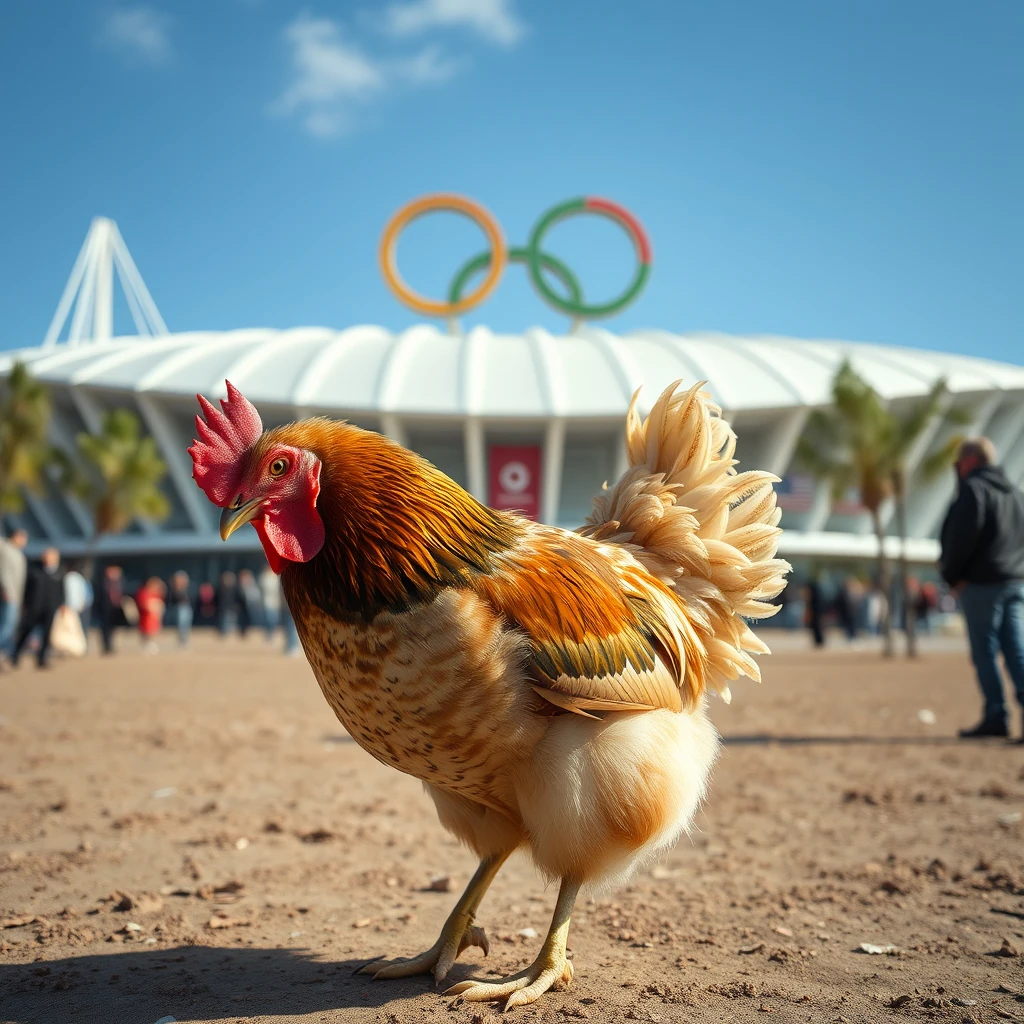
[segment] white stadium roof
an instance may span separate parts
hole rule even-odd
[[[584,418],[621,417],[634,390],[644,384],[648,402],[670,381],[706,379],[717,400],[730,412],[828,405],[832,378],[844,358],[887,400],[924,395],[938,377],[945,377],[953,395],[1024,391],[1024,367],[964,356],[859,343],[641,330],[619,336],[591,326],[565,337],[535,327],[519,335],[495,333],[482,326],[456,337],[432,325],[417,325],[397,334],[377,326],[355,326],[339,331],[324,328],[244,329],[225,332],[196,332],[58,345],[3,353],[0,374],[16,359],[23,359],[40,379],[55,384],[188,397],[221,394],[227,377],[254,402],[295,409],[437,417]]]
[[[703,380],[736,426],[742,465],[790,475],[781,551],[791,556],[870,558],[876,547],[868,516],[846,501],[834,502],[828,486],[793,474],[793,456],[811,409],[830,405],[833,375],[846,358],[885,400],[898,404],[925,394],[942,377],[951,391],[947,404],[971,421],[965,429],[937,416],[908,455],[907,557],[925,563],[937,557],[936,532],[954,488],[953,474],[930,480],[918,471],[925,457],[960,429],[991,436],[1012,479],[1024,481],[1024,367],[961,355],[842,341],[638,330],[620,336],[591,325],[562,336],[535,327],[518,334],[496,333],[485,327],[450,332],[426,323],[395,333],[379,326],[169,333],[113,221],[99,217],[93,222],[42,346],[0,353],[0,380],[19,359],[54,390],[53,441],[74,458],[76,432],[98,430],[104,411],[124,405],[135,410],[167,461],[172,514],[164,525],[140,523],[137,531],[102,539],[99,550],[117,554],[222,550],[211,506],[196,491],[186,450],[193,432],[194,395],[222,396],[227,377],[273,422],[319,413],[346,416],[420,450],[486,502],[490,446],[526,439],[543,450],[540,518],[573,527],[583,520],[594,491],[626,469],[622,421],[634,390],[643,386],[641,405],[649,407],[663,388],[675,380]],[[92,525],[84,509],[52,480],[46,494],[25,494],[34,537],[44,536],[71,553],[85,550]],[[113,336],[113,289],[119,279],[135,326],[134,336]],[[234,549],[257,548],[256,537],[234,536]],[[885,546],[895,555],[897,538],[889,535]]]

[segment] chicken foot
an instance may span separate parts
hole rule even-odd
[[[463,894],[446,921],[438,939],[431,948],[413,958],[392,962],[379,960],[363,966],[357,973],[371,974],[377,980],[402,978],[420,974],[432,974],[438,984],[446,977],[459,955],[467,948],[477,945],[487,956],[490,946],[484,929],[473,924],[476,912],[489,886],[509,854],[509,852],[488,856],[482,860]]]
[[[501,981],[488,982],[471,979],[458,983],[447,990],[444,995],[457,995],[462,1000],[471,1001],[506,1000],[504,1011],[534,1002],[549,989],[567,987],[572,982],[574,974],[572,963],[567,959],[566,949],[571,913],[582,883],[569,879],[563,879],[549,930],[536,960],[524,970]]]

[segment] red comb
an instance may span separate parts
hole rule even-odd
[[[238,494],[241,474],[241,458],[263,432],[262,422],[256,409],[230,382],[226,380],[227,398],[220,401],[222,412],[201,395],[196,395],[206,420],[197,415],[195,421],[198,438],[188,450],[193,460],[193,478],[214,504],[223,507],[229,505]]]

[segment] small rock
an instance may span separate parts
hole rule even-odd
[[[152,798],[157,799],[165,799],[174,796],[177,792],[176,787],[164,787],[153,791]]]
[[[353,922],[352,927],[355,929],[361,929],[369,926],[372,922],[372,918],[365,918]]]
[[[240,851],[246,849],[249,845],[249,840],[245,837],[240,837],[235,843],[235,848]]]
[[[245,894],[245,884],[236,880],[231,880],[216,886],[209,884],[198,887],[193,894],[201,899],[221,904],[227,904],[237,902]]]
[[[774,931],[778,934],[787,937],[792,937],[793,933],[791,929],[783,926],[775,926]]]
[[[533,927],[525,927],[517,932],[517,935],[525,939],[533,939],[538,936],[538,932]]]
[[[1015,958],[1021,956],[1020,950],[1005,937],[1002,940],[1002,944],[999,950],[996,951],[991,955],[1008,958]]]
[[[912,998],[910,995],[905,994],[892,998],[887,1004],[889,1008],[900,1008],[910,1002]]]
[[[922,709],[917,712],[918,721],[922,724],[930,726],[935,725],[937,721],[937,717],[934,711],[927,709]]]
[[[128,932],[137,933],[142,931],[142,926],[134,922],[127,922],[124,926],[123,931]]]
[[[233,918],[223,915],[218,914],[211,917],[206,926],[211,929],[222,929],[234,927],[246,927],[251,925],[251,921],[247,919],[237,918]]]
[[[426,891],[446,893],[450,892],[452,883],[450,875],[433,877],[426,888]]]
[[[963,1007],[968,1007],[977,1005],[977,1001],[975,1000],[958,997],[953,997],[951,1000],[952,1004]]]
[[[875,955],[892,955],[899,952],[899,948],[892,944],[880,945],[869,943],[861,943],[858,947],[858,951],[868,954]]]
[[[760,942],[753,945],[739,948],[737,952],[742,955],[747,955],[754,954],[761,951],[765,948],[765,942]]]
[[[997,819],[998,824],[1002,827],[1009,828],[1016,824],[1020,823],[1024,818],[1023,812],[1012,812],[1000,815]]]
[[[323,828],[318,828],[300,835],[301,840],[306,843],[321,843],[328,842],[334,838],[334,833],[327,829]]]
[[[37,917],[33,914],[25,914],[1,920],[0,921],[0,928],[6,929],[20,927],[34,922]]]
[[[119,912],[126,912],[135,908],[135,901],[131,895],[121,891],[117,891],[107,898],[113,903],[111,910]]]

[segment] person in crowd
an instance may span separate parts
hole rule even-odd
[[[64,595],[63,602],[66,607],[77,616],[79,623],[84,633],[93,600],[93,594],[91,585],[82,574],[76,565],[72,565],[65,574],[63,580]]]
[[[15,529],[7,539],[0,539],[0,664],[11,657],[22,607],[27,574],[27,561],[24,551],[29,536],[24,529]]]
[[[183,648],[188,647],[194,615],[188,574],[180,570],[173,574],[168,598],[172,611],[173,619],[178,635],[179,647]]]
[[[166,606],[166,586],[160,578],[155,576],[149,578],[137,592],[135,599],[139,615],[138,624],[144,652],[153,653],[158,652],[157,638],[162,625]]]
[[[939,609],[939,594],[935,583],[928,581],[921,584],[917,612],[918,626],[923,633],[930,633],[932,628],[932,613]]]
[[[261,590],[252,571],[248,569],[242,569],[238,575],[239,609],[238,629],[241,636],[246,636],[249,628],[263,623]]]
[[[880,633],[885,604],[885,598],[877,582],[873,582],[864,600],[864,608],[865,628],[871,634],[876,635]]]
[[[856,641],[858,630],[859,599],[858,590],[858,582],[855,577],[850,576],[841,582],[836,594],[835,607],[838,620],[849,641]]]
[[[272,642],[274,633],[281,621],[282,592],[279,577],[267,564],[259,574],[258,581],[262,604],[264,628],[267,642]]]
[[[50,547],[42,552],[40,565],[31,567],[27,574],[21,618],[12,656],[12,664],[17,665],[22,651],[34,631],[38,629],[41,633],[40,644],[37,654],[37,664],[39,668],[49,668],[50,633],[54,617],[64,601],[63,581],[60,574],[60,554],[56,548]]]
[[[1019,703],[1024,709],[1024,496],[996,462],[996,450],[990,439],[982,437],[965,440],[959,450],[955,466],[959,490],[944,520],[941,532],[940,572],[947,583],[958,591],[966,623],[971,653],[983,699],[983,716],[977,726],[960,731],[961,738],[1006,737],[1009,733],[1004,688],[997,657],[1001,651]]]
[[[825,600],[821,584],[817,577],[812,577],[806,585],[805,598],[805,615],[806,625],[810,628],[815,647],[821,647],[825,645],[824,622]]]
[[[101,634],[103,653],[108,655],[113,653],[114,632],[117,627],[124,624],[124,607],[123,574],[121,567],[117,565],[108,565],[104,569],[96,590],[94,608],[96,622]]]
[[[211,626],[217,624],[217,604],[216,589],[212,583],[205,581],[198,585],[195,607],[195,620],[201,625]]]
[[[236,575],[232,570],[222,572],[216,592],[216,614],[218,631],[222,637],[227,637],[234,631],[238,623],[240,598]]]

